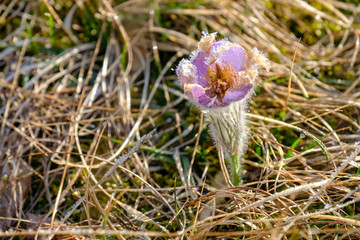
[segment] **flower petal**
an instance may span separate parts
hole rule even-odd
[[[245,52],[243,48],[239,46],[234,46],[222,52],[216,60],[215,63],[219,64],[219,65],[223,64],[228,65],[229,63],[235,72],[245,71],[247,66],[248,60],[245,54]]]
[[[253,85],[252,84],[248,84],[238,89],[231,91],[227,92],[222,100],[222,103],[226,106],[233,102],[235,102],[243,99],[249,94],[253,87]]]
[[[184,86],[184,91],[187,96],[196,104],[198,104],[207,108],[219,107],[219,106],[213,99],[208,96],[207,95],[204,88],[201,86],[197,84],[187,84],[185,85]]]
[[[201,51],[201,53],[200,51],[194,60],[193,60],[192,64],[196,66],[197,72],[197,76],[196,83],[202,86],[203,87],[207,87],[207,82],[205,78],[205,76],[207,73],[208,66],[205,61],[205,59],[207,56],[207,54],[206,53]]]

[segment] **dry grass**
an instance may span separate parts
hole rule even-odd
[[[1,161],[0,206],[1,237],[15,238],[28,237],[60,239],[92,238],[117,239],[360,239],[360,156],[360,4],[352,1],[321,0],[308,2],[299,0],[243,1],[90,1],[34,1],[4,0],[0,5],[0,157]],[[215,31],[247,49],[256,47],[267,53],[272,62],[271,72],[262,75],[263,81],[251,103],[248,116],[251,128],[250,146],[244,160],[247,172],[245,184],[238,187],[226,186],[213,144],[199,113],[189,106],[173,71],[181,57],[185,57],[195,48],[203,30]]]

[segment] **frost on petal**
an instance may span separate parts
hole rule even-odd
[[[249,58],[249,62],[250,68],[255,69],[259,69],[257,68],[261,67],[265,68],[268,73],[270,70],[270,62],[266,56],[260,51],[259,51],[255,46],[251,52],[250,51]]]
[[[184,85],[185,84],[193,84],[196,82],[196,78],[197,72],[196,67],[194,67],[189,60],[183,59],[182,59],[179,64],[176,70],[176,73],[180,82]]]
[[[215,42],[216,34],[217,34],[216,32],[211,34],[206,33],[204,34],[199,43],[198,46],[203,52],[208,53],[209,53],[212,47],[214,42]]]
[[[237,89],[236,90],[227,92],[223,99],[222,98],[222,103],[225,105],[229,105],[230,103],[238,101],[244,99],[251,91],[253,86],[250,84],[245,86],[244,86]]]
[[[258,81],[258,70],[251,69],[247,69],[249,70],[243,71],[238,72],[239,80],[236,85],[239,87],[246,85],[250,83],[254,85],[256,85]]]
[[[239,45],[229,41],[223,39],[216,42],[212,45],[212,50],[211,54],[214,55],[219,55],[224,51],[234,46],[239,46]]]

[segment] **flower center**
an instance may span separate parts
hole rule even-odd
[[[220,66],[220,65],[216,63],[214,67],[209,67],[206,76],[205,74],[205,78],[207,81],[208,88],[206,90],[207,95],[212,98],[215,97],[221,101],[224,97],[226,94],[227,90],[234,87],[237,78],[237,74],[236,73],[229,64]]]

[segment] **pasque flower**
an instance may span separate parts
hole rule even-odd
[[[260,67],[264,68],[268,71],[270,68],[270,64],[268,60],[260,51],[255,48],[251,51],[247,51],[239,45],[226,40],[222,40],[216,41],[216,33],[210,34],[205,33],[200,41],[198,45],[198,49],[194,51],[189,59],[182,59],[177,68],[176,73],[180,82],[184,87],[184,92],[188,96],[190,101],[202,111],[210,120],[210,127],[213,138],[216,144],[225,154],[232,177],[232,184],[239,185],[242,179],[241,174],[241,159],[247,146],[248,137],[246,119],[247,102],[253,94],[258,81],[258,70]]]

